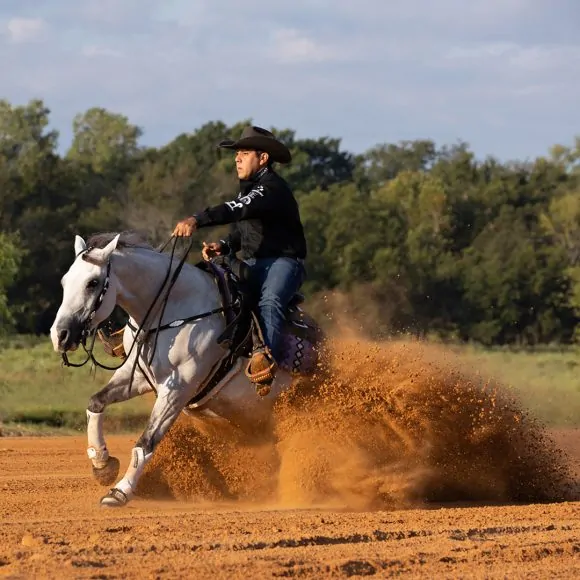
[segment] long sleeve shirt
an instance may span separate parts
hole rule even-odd
[[[240,181],[240,191],[236,198],[216,206],[207,208],[196,216],[198,228],[228,224],[232,224],[231,231],[226,241],[233,252],[241,251],[243,258],[288,257],[305,259],[307,253],[306,242],[297,202],[289,186],[284,179],[271,169],[266,167],[259,171],[252,179]]]

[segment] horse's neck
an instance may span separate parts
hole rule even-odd
[[[167,274],[170,262],[170,256],[142,249],[131,249],[133,250],[115,254],[114,270],[120,285],[118,292],[118,303],[131,317],[137,324],[141,324],[145,315],[156,297]],[[219,307],[220,298],[216,286],[209,275],[198,268],[185,263],[171,291],[162,320],[159,320],[160,309],[173,273],[179,261],[174,258],[169,279],[157,301],[156,305],[147,322],[160,324],[170,322],[175,319],[190,316]]]

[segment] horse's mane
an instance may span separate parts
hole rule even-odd
[[[143,248],[153,250],[155,249],[138,233],[134,231],[122,231],[116,248]],[[103,232],[93,234],[88,238],[87,245],[88,248],[103,248],[120,232]]]

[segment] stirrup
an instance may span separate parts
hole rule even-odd
[[[103,345],[104,351],[110,356],[118,358],[126,358],[123,342],[123,335],[125,328],[125,327],[113,332],[108,338],[100,328],[96,333]]]
[[[244,372],[251,382],[257,385],[269,385],[273,382],[278,365],[272,358],[267,351],[261,349],[253,352]],[[265,365],[261,368],[253,372],[252,371],[252,364],[256,355],[262,355]]]

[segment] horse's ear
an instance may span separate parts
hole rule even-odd
[[[97,248],[93,249],[89,252],[91,253],[83,254],[83,258],[88,262],[91,262],[97,264],[104,264],[108,260],[115,249],[116,249],[120,234],[117,234],[103,249]]]
[[[75,256],[77,256],[82,252],[86,250],[86,244],[84,240],[81,236],[77,235],[76,234],[74,244]]]

